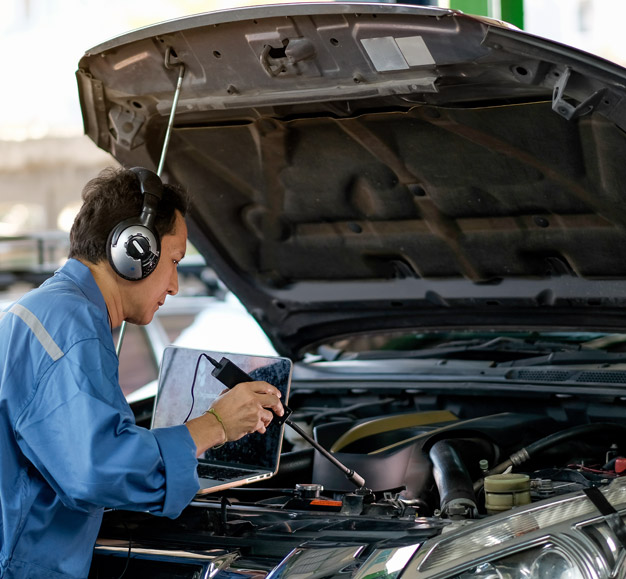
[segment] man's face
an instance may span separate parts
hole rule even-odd
[[[184,256],[186,251],[187,233],[187,227],[184,219],[180,213],[176,211],[175,227],[172,233],[164,236],[161,240],[161,252],[159,262],[154,271],[146,279],[135,282],[130,282],[127,286],[127,293],[124,305],[124,316],[127,321],[136,324],[144,325],[150,323],[155,313],[164,302],[167,295],[175,295],[178,291],[178,277],[177,266]]]

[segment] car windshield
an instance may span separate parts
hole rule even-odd
[[[626,348],[626,334],[590,332],[486,331],[455,331],[399,332],[357,336],[343,339],[317,348],[316,352],[311,354],[311,359],[317,357],[326,360],[366,360],[402,358],[424,359],[491,360],[497,363],[513,362],[519,360],[549,363],[608,361],[623,361]]]

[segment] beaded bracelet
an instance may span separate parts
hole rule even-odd
[[[211,414],[216,418],[221,425],[224,431],[225,437],[225,442],[215,446],[211,448],[216,449],[221,448],[228,440],[226,430],[224,423],[222,419],[214,408],[210,408],[210,409],[204,412],[204,414],[210,413]]]

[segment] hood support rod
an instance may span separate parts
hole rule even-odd
[[[171,70],[177,67],[179,68],[179,73],[169,118],[158,167],[156,172],[159,177],[161,177],[168,148],[171,136],[171,131],[182,86],[183,79],[185,72],[185,66],[183,62],[171,63],[172,48],[168,46],[165,54],[164,65],[167,70]],[[127,324],[125,320],[121,323],[118,341],[116,347],[116,353],[119,358]]]

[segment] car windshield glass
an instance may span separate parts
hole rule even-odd
[[[626,357],[626,334],[614,334],[583,332],[508,332],[486,331],[438,331],[434,332],[410,332],[363,335],[344,339],[318,348],[315,355],[325,360],[366,360],[402,358],[424,359],[429,358],[467,360],[491,360],[497,363],[509,363],[521,360],[532,363],[562,363],[578,361],[591,362],[595,360],[606,361],[623,361]]]

